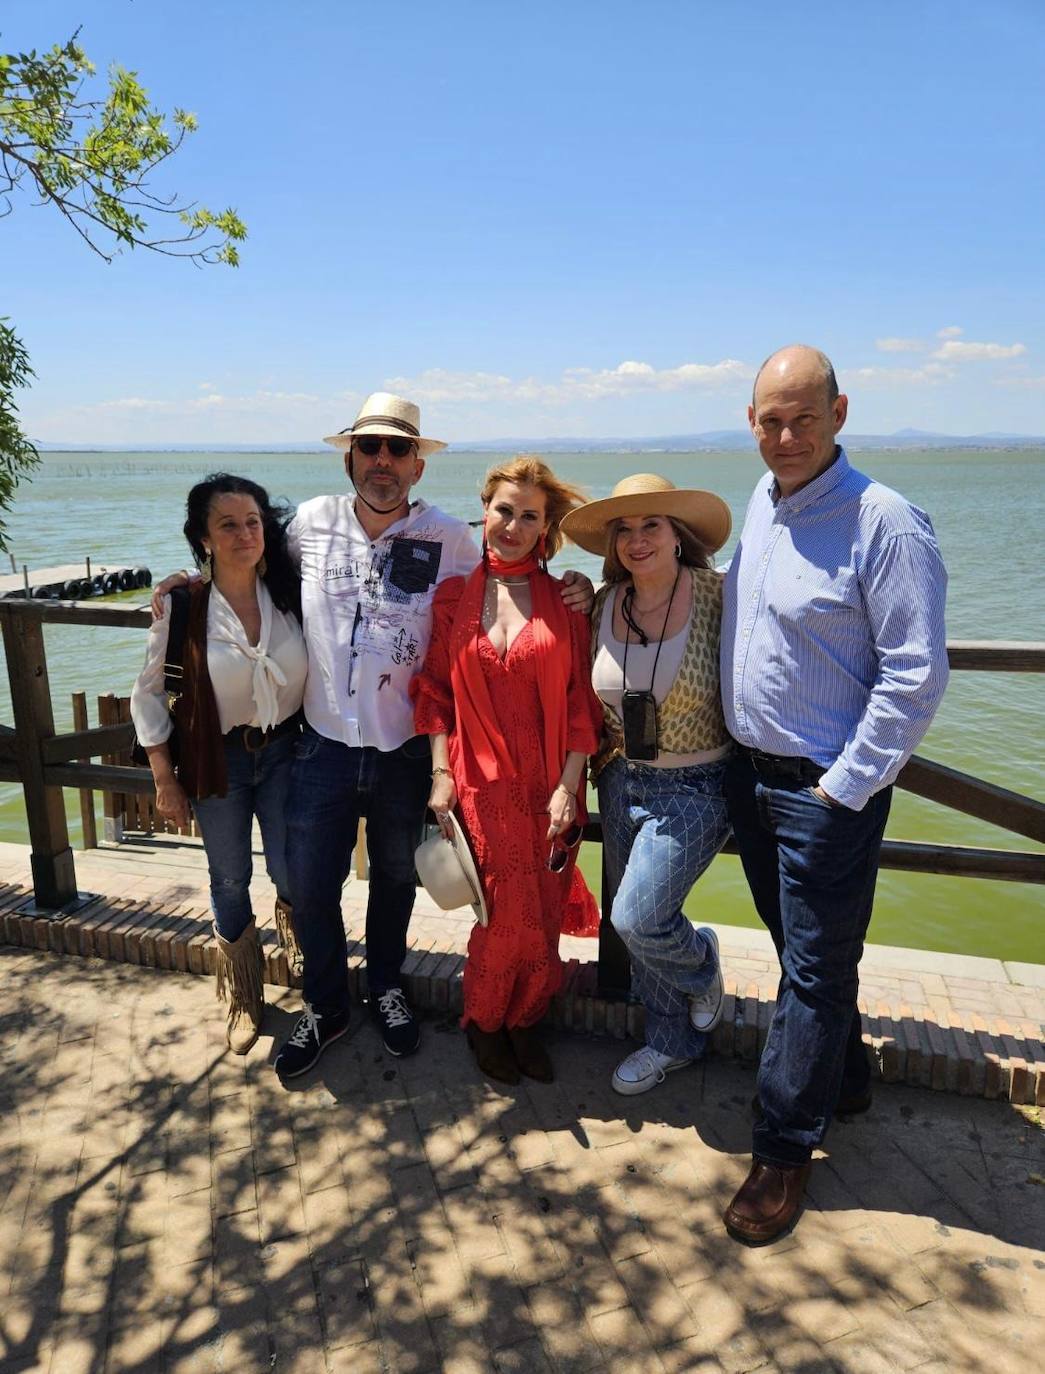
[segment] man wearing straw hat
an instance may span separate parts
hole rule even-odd
[[[421,434],[419,407],[401,397],[381,392],[369,395],[351,427],[324,440],[345,453],[345,469],[356,495],[319,496],[300,505],[287,531],[292,553],[301,561],[302,615],[310,663],[304,699],[305,729],[294,761],[288,808],[288,862],[296,933],[302,951],[304,1011],[274,1062],[278,1075],[288,1079],[306,1071],[349,1026],[348,954],[340,903],[361,816],[366,816],[369,882],[366,934],[368,999],[387,1049],[397,1056],[412,1053],[419,1043],[419,1029],[403,991],[400,973],[415,893],[414,857],[431,780],[428,740],[415,738],[409,684],[427,652],[433,590],[442,579],[471,571],[479,555],[466,524],[410,496],[429,455],[447,446]]]
[[[815,348],[791,346],[771,355],[757,375],[748,419],[769,472],[755,489],[725,583],[721,652],[721,681],[726,722],[739,747],[726,769],[726,795],[738,848],[757,909],[772,934],[782,966],[777,1003],[759,1068],[752,1169],[723,1217],[730,1234],[749,1243],[766,1243],[786,1231],[798,1215],[812,1156],[833,1116],[859,1113],[870,1107],[870,1075],[857,1004],[858,966],[869,920],[892,783],[927,729],[948,681],[944,612],[946,576],[929,517],[901,496],[853,469],[836,439],[848,412],[829,359]]]
[[[409,685],[423,663],[430,639],[433,595],[439,582],[472,572],[480,555],[465,523],[410,495],[423,473],[427,456],[447,446],[421,434],[419,407],[401,397],[381,391],[368,396],[352,426],[324,441],[345,452],[345,468],[356,495],[322,496],[301,504],[287,531],[292,553],[301,561],[303,623],[310,664],[304,698],[305,729],[295,757],[288,808],[288,862],[296,932],[303,956],[304,1011],[273,1065],[284,1080],[304,1073],[349,1026],[349,993],[341,899],[360,818],[366,816],[369,880],[366,932],[368,997],[386,1049],[398,1057],[418,1049],[419,1029],[402,987],[401,971],[415,892],[414,858],[431,784],[429,739],[415,735]],[[564,599],[583,610],[591,605],[591,583],[574,573],[579,584]]]

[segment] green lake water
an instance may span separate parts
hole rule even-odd
[[[246,474],[294,503],[322,492],[347,489],[338,455],[332,451],[313,454],[46,454],[33,482],[22,487],[8,522],[10,547],[18,562],[32,567],[71,563],[89,554],[94,565],[149,566],[156,574],[185,564],[189,553],[180,532],[187,488],[218,467]],[[938,451],[853,453],[855,465],[903,493],[931,514],[949,570],[948,638],[1045,641],[1045,582],[1039,538],[1045,523],[1045,451]],[[870,938],[876,942],[1045,963],[1045,889],[1033,885],[881,872]],[[956,672],[921,754],[1033,797],[1045,796],[1045,679],[1041,675]],[[750,491],[763,470],[758,453],[559,454],[553,459],[556,470],[600,497],[628,472],[657,471],[678,484],[715,490],[730,504],[737,534]],[[141,630],[54,626],[46,630],[49,676],[58,729],[71,729],[70,693],[128,693],[145,651]],[[1034,849],[1030,841],[897,791],[887,833],[891,838],[1008,848]],[[491,455],[449,452],[431,458],[417,494],[469,520],[479,515],[478,489]],[[687,908],[692,916],[728,924],[758,927],[737,858],[722,856],[694,889]],[[16,785],[0,784],[0,840],[26,841],[22,794]],[[598,581],[598,561],[568,545],[552,569],[576,566]],[[6,672],[0,682],[0,722],[12,721]],[[74,847],[80,840],[74,793],[66,793]],[[593,848],[582,861],[597,885],[598,853]]]

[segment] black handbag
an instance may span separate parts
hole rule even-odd
[[[184,651],[190,601],[189,587],[179,586],[170,591],[171,603],[168,639],[164,668],[164,689],[171,718],[172,730],[166,742],[172,765],[176,769],[179,759],[179,739],[175,705],[182,693],[184,670]],[[147,766],[149,762],[146,750],[136,736],[131,749],[131,759],[136,764]]]

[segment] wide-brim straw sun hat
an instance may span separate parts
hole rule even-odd
[[[365,435],[379,435],[410,438],[417,443],[419,458],[448,447],[445,442],[422,436],[420,432],[420,408],[415,404],[392,393],[376,392],[367,397],[352,425],[336,434],[324,438],[323,442],[342,450],[348,450],[355,439]]]
[[[729,508],[723,499],[708,491],[678,488],[666,478],[650,472],[628,475],[616,484],[610,496],[592,501],[569,512],[561,522],[560,529],[570,540],[591,553],[606,555],[609,523],[621,517],[655,515],[669,516],[689,528],[709,554],[714,553],[724,545],[729,536],[732,522]]]
[[[448,812],[454,835],[453,840],[449,840],[440,832],[434,834],[420,844],[415,852],[415,867],[422,886],[441,909],[449,911],[470,905],[477,922],[484,927],[488,922],[488,915],[480,877],[466,836],[454,812]]]

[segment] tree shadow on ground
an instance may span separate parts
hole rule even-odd
[[[221,1014],[208,981],[0,948],[2,1094],[0,1371],[322,1371],[681,1371],[943,1369],[968,1374],[986,1368],[1030,1368],[1042,1327],[1044,1260],[1030,1248],[1042,1190],[1026,1180],[1044,1169],[1041,1136],[1005,1104],[962,1102],[910,1089],[882,1089],[870,1116],[834,1132],[813,1176],[810,1205],[792,1236],[760,1251],[736,1245],[722,1231],[719,1213],[746,1171],[752,1074],[726,1062],[673,1074],[658,1093],[626,1101],[608,1088],[620,1043],[551,1036],[558,1082],[501,1090],[479,1078],[456,1026],[430,1019],[419,1055],[393,1062],[365,1018],[307,1076],[284,1088],[270,1069],[274,1050],[290,1029],[298,999],[278,988],[260,1044],[244,1059],[225,1052]]]

